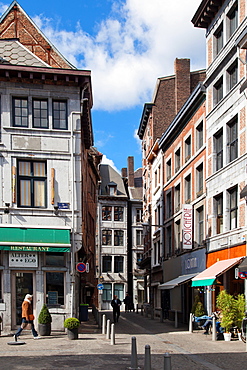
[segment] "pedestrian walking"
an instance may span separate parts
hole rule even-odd
[[[27,294],[26,295],[22,304],[22,320],[20,328],[17,331],[14,335],[15,340],[17,340],[17,337],[21,335],[22,330],[29,326],[28,325],[28,323],[31,327],[31,328],[34,339],[40,339],[36,330],[35,329],[33,321],[34,319],[32,304],[33,295]]]
[[[126,296],[123,301],[125,305],[125,312],[129,312],[131,311],[131,307],[132,301],[131,297],[128,293],[127,291]]]
[[[118,321],[120,314],[120,307],[122,303],[115,294],[114,297],[112,301],[111,300],[111,305],[113,309],[113,317],[114,323],[118,322]]]

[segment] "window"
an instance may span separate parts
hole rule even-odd
[[[238,26],[238,9],[237,2],[232,8],[228,14],[227,15],[227,16],[229,20],[229,37],[231,37],[231,36],[237,28]]]
[[[238,80],[238,65],[236,60],[229,68],[227,71],[228,85],[228,89],[230,90],[237,84]]]
[[[104,229],[103,231],[102,229],[102,245],[112,245],[112,232],[113,231]]]
[[[136,222],[138,223],[142,222],[143,212],[143,210],[141,209],[137,209],[136,212]]]
[[[181,165],[181,156],[180,147],[175,153],[175,172],[176,172],[180,169]]]
[[[142,246],[143,244],[143,230],[136,230],[136,245],[138,246]]]
[[[197,234],[197,239],[198,245],[202,245],[202,244],[204,237],[204,212],[203,205],[196,210],[197,216],[197,223],[198,227]]]
[[[203,122],[201,122],[196,128],[196,149],[199,150],[203,145]]]
[[[180,252],[181,242],[181,224],[180,220],[177,220],[175,223],[175,245],[177,252]]]
[[[153,264],[156,265],[160,263],[160,242],[158,239],[158,241],[154,243],[154,251],[153,260]]]
[[[111,301],[112,299],[112,285],[108,283],[104,283],[103,287],[105,288],[103,288],[102,299],[104,301]]]
[[[171,190],[168,194],[167,192],[166,199],[166,212],[167,218],[170,218],[172,215],[172,205]]]
[[[190,159],[191,155],[191,136],[189,136],[185,141],[185,162],[186,162]]]
[[[221,194],[214,198],[215,207],[216,219],[216,234],[219,234],[223,232],[223,195],[221,192]]]
[[[139,268],[139,264],[141,263],[143,259],[143,255],[141,253],[137,253],[136,256],[136,268]]]
[[[168,257],[172,256],[172,231],[171,226],[168,226],[166,229],[166,234],[167,250],[167,255]]]
[[[46,207],[46,185],[47,179],[46,166],[46,162],[26,161],[18,161],[18,207],[35,207],[37,208]]]
[[[111,221],[112,211],[112,207],[110,206],[103,206],[102,209],[102,220],[105,221]]]
[[[114,230],[114,246],[123,246],[123,238],[124,234],[123,230]]]
[[[169,181],[171,177],[171,159],[169,159],[166,164],[166,169],[167,181]]]
[[[109,195],[113,196],[117,195],[117,185],[114,183],[110,183],[112,184],[108,184],[109,194]]]
[[[185,179],[185,202],[188,203],[191,201],[191,175],[189,174]]]
[[[238,157],[238,124],[237,117],[236,117],[227,125],[228,131],[228,139],[229,157],[229,163]]]
[[[124,208],[122,207],[115,206],[114,209],[114,221],[123,221],[123,213]]]
[[[122,273],[123,271],[123,265],[124,257],[122,256],[115,256],[114,259],[114,273]]]
[[[39,100],[35,99],[34,101],[33,99],[33,127],[36,128],[48,128],[48,104],[47,100]]]
[[[53,128],[56,129],[68,129],[67,120],[67,102],[65,101],[53,101]]]
[[[218,104],[223,98],[223,78],[221,77],[214,86],[214,105]]]
[[[104,273],[111,272],[112,270],[112,256],[103,256],[102,259],[102,272]]]
[[[216,45],[215,51],[217,56],[218,52],[219,53],[223,46],[223,24],[221,24],[217,31],[216,31],[214,35],[215,37],[216,43],[215,47]]]
[[[202,163],[196,168],[197,178],[197,196],[200,196],[203,192],[203,163]]]
[[[214,137],[215,146],[216,156],[216,171],[217,171],[223,167],[223,130],[220,130]]]
[[[237,213],[238,209],[237,202],[237,187],[234,187],[234,188],[228,191],[229,195],[230,211],[230,230],[231,230],[237,227]]]
[[[124,298],[124,285],[122,284],[114,284],[114,295],[116,295],[122,302]]]
[[[64,305],[64,286],[65,288],[64,273],[62,272],[46,272],[46,304],[49,305]]]
[[[28,102],[27,98],[13,98],[13,125],[16,127],[28,127]]]
[[[175,194],[174,192],[175,201],[174,199],[175,205],[175,212],[178,212],[180,209],[181,204],[180,203],[180,185],[179,183],[176,187],[175,185]]]
[[[66,265],[65,264],[64,253],[52,252],[46,252],[45,256],[46,260],[46,266],[58,266],[62,267]]]

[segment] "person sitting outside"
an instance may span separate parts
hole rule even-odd
[[[213,318],[214,316],[217,321],[216,322],[216,332],[219,332],[220,324],[220,320],[219,322],[220,316],[220,311],[217,311],[213,312],[210,318],[206,320],[206,321],[202,326],[203,330],[204,328],[205,330],[204,334],[209,334],[209,330],[211,329],[213,322]]]

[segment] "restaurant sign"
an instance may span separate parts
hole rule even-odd
[[[10,252],[9,255],[9,267],[38,267],[38,254],[35,252],[27,253],[29,252]]]

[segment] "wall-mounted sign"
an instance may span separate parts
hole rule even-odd
[[[38,254],[35,252],[10,252],[9,255],[9,267],[38,267]]]
[[[193,242],[192,235],[193,228],[192,227],[193,212],[192,205],[190,204],[184,204],[183,207],[183,221],[182,225],[183,239],[182,241],[183,249],[192,249]]]
[[[81,262],[82,263],[78,263],[76,266],[77,271],[83,273],[81,272],[85,272],[87,268],[86,264]]]
[[[70,203],[57,203],[59,209],[69,209],[70,207]]]

